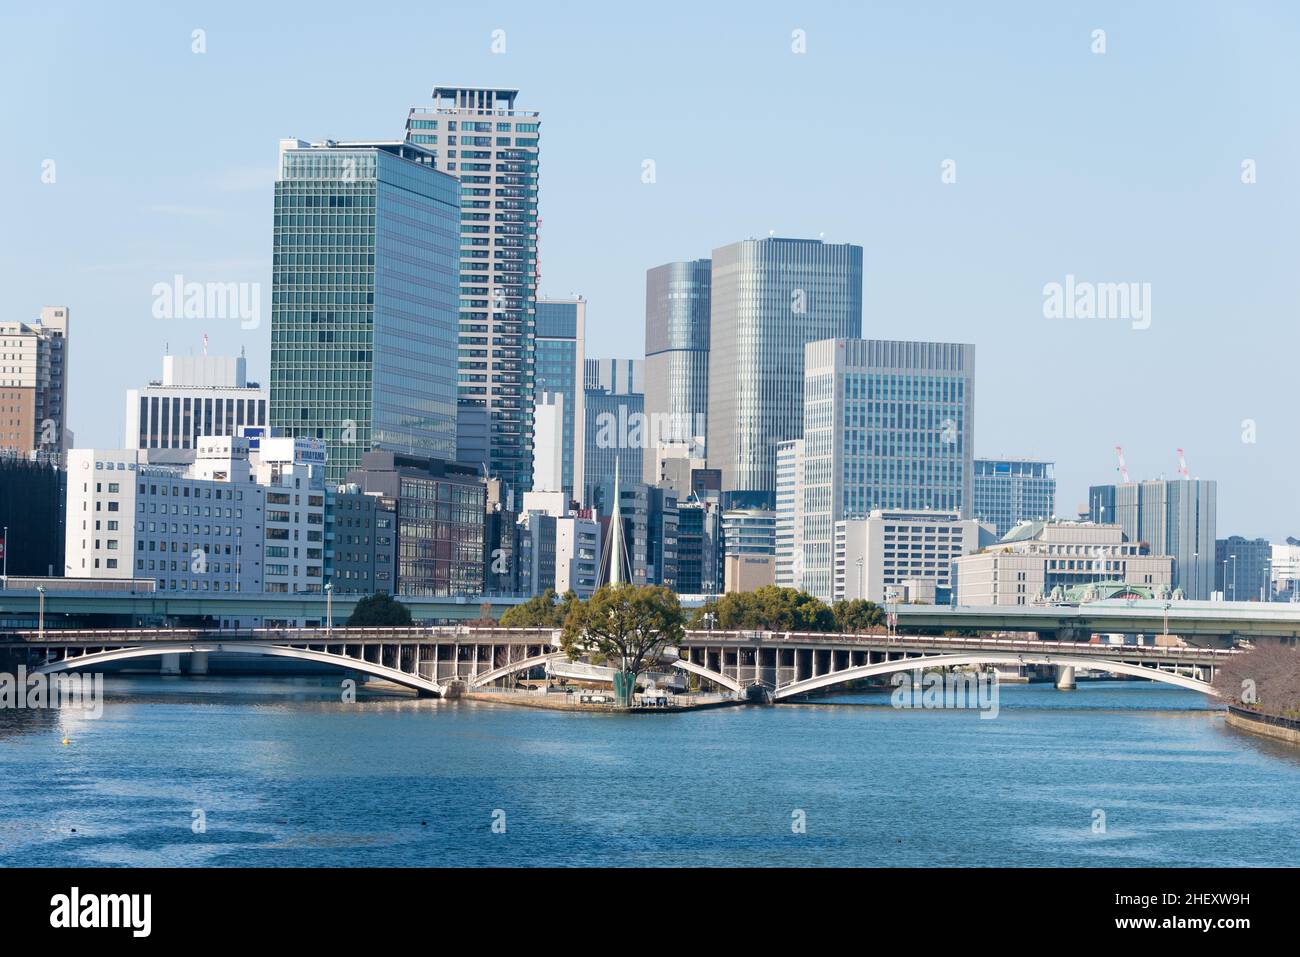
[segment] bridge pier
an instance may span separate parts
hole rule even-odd
[[[160,667],[159,674],[165,676],[175,676],[181,674],[180,653],[165,653],[160,656]]]
[[[1059,690],[1072,690],[1076,689],[1075,670],[1074,666],[1064,665],[1056,665],[1056,688]]]
[[[190,654],[189,671],[190,675],[207,675],[209,670],[208,652],[194,652]]]

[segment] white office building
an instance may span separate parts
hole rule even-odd
[[[166,355],[163,360],[163,376],[144,388],[127,390],[124,445],[127,449],[194,449],[200,436],[241,436],[246,428],[267,426],[268,390],[247,381],[246,358],[236,357]]]
[[[899,510],[876,510],[865,518],[836,521],[834,529],[833,574],[833,601],[863,598],[878,603],[889,601],[927,603],[944,600],[952,592],[952,562],[992,541],[992,530],[971,519],[961,519],[959,511]]]

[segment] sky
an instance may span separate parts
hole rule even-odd
[[[864,249],[863,336],[958,341],[976,344],[975,453],[1055,461],[1060,515],[1071,517],[1091,484],[1117,481],[1115,446],[1122,446],[1132,478],[1176,477],[1181,447],[1191,476],[1219,481],[1218,536],[1300,536],[1296,489],[1300,460],[1296,391],[1300,169],[1300,6],[1293,3],[676,3],[497,3],[481,11],[466,3],[233,3],[32,4],[0,13],[0,209],[0,279],[6,320],[33,320],[42,305],[67,304],[72,312],[70,422],[78,446],[119,447],[126,391],[160,375],[163,352],[229,354],[247,351],[251,377],[267,383],[273,185],[279,138],[401,138],[408,107],[429,104],[434,85],[518,87],[520,107],[542,112],[539,252],[543,295],[587,297],[589,356],[642,355],[645,269],[747,238],[774,234],[860,244]],[[262,283],[262,322],[153,318],[153,286],[179,274],[192,281]],[[1150,292],[1145,318],[1048,318],[1044,287],[1074,283],[1134,283]]]

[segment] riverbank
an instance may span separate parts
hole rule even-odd
[[[646,714],[679,713],[740,705],[749,702],[722,695],[675,695],[668,699],[672,703],[661,706],[636,706],[630,709],[619,708],[614,705],[612,692],[556,693],[552,692],[510,691],[477,689],[460,692],[459,699],[497,703],[549,710],[595,713],[623,713]],[[593,700],[604,697],[607,701]]]
[[[1293,745],[1300,745],[1300,720],[1285,718],[1252,711],[1234,706],[1229,706],[1226,717],[1227,724],[1245,732],[1286,742]]]

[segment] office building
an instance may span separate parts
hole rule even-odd
[[[781,587],[803,590],[804,549],[803,542],[805,473],[804,468],[804,439],[797,439],[779,443],[777,450],[777,486],[775,498],[775,583]]]
[[[585,426],[584,349],[586,302],[580,297],[572,300],[539,299],[536,306],[535,419],[533,488],[539,490],[563,490],[571,497],[580,496],[584,487]]]
[[[714,493],[710,495],[694,494],[678,502],[677,553],[677,570],[676,589],[682,595],[715,595],[722,592],[724,579],[723,556],[722,517],[719,496]]]
[[[1119,525],[1053,521],[1026,521],[977,554],[963,556],[955,560],[957,605],[1027,605],[1047,601],[1082,601],[1126,597],[1150,599],[1171,597],[1174,559],[1152,553],[1142,544],[1128,539]]]
[[[963,519],[958,511],[894,510],[873,509],[865,518],[836,521],[834,528],[833,585],[830,594],[811,593],[825,601],[864,599],[874,602],[932,603],[950,603],[952,564],[957,558],[975,551],[993,539],[991,529],[982,528],[974,519]]]
[[[804,347],[808,342],[861,336],[862,247],[811,240],[773,238],[742,241],[713,251],[710,287],[710,341],[708,387],[708,462],[720,470],[728,504],[770,509],[774,504],[777,443],[804,436]]]
[[[667,443],[687,446],[695,457],[703,457],[706,451],[710,333],[710,294],[712,263],[709,259],[667,263],[646,271],[645,342],[646,366],[645,413],[654,426],[655,445]],[[653,485],[659,480],[654,469],[654,455],[644,456],[645,481]]]
[[[457,179],[434,168],[435,156],[415,145],[398,143],[281,141],[279,176],[276,183],[272,278],[270,424],[277,435],[320,439],[328,446],[328,483],[339,485],[368,451],[379,449],[434,461],[451,461],[457,452],[456,353],[460,210]]]
[[[796,539],[802,550],[802,579],[805,590],[824,599],[833,594],[833,538],[836,521],[866,517],[876,510],[955,512],[963,519],[971,516],[973,453],[974,346],[952,343],[841,339],[812,342],[806,348],[804,398],[802,517]]]
[[[395,595],[450,597],[483,595],[485,585],[484,544],[486,509],[486,486],[477,469],[471,466],[403,456],[381,450],[364,454],[360,467],[349,473],[347,482],[396,504],[398,562]]]
[[[601,526],[590,510],[571,508],[565,494],[535,491],[525,494],[519,525],[521,591],[529,596],[543,593],[548,588],[562,596],[571,591],[581,599],[589,598],[598,587],[601,555]]]
[[[620,465],[619,488],[619,516],[622,527],[622,580],[637,585],[663,585],[674,588],[677,574],[678,506],[676,492],[627,480]],[[599,517],[602,547],[599,579],[601,584],[610,582],[612,559],[609,551],[619,539],[611,525],[614,508],[614,483],[612,479],[592,487],[593,514]]]
[[[459,179],[461,200],[459,230],[459,359],[458,392],[460,405],[484,410],[486,414],[460,415],[460,425],[477,433],[459,440],[465,451],[486,447],[488,475],[501,478],[519,495],[531,487],[533,461],[534,343],[536,331],[536,293],[540,275],[537,253],[540,114],[516,109],[517,89],[440,86],[433,90],[434,106],[411,108],[406,121],[406,140],[435,155],[438,168]]]
[[[1215,544],[1215,590],[1227,601],[1268,601],[1272,600],[1271,573],[1273,545],[1265,538],[1248,539],[1235,535],[1225,539],[1218,539]]]
[[[1288,537],[1284,543],[1271,545],[1271,580],[1272,600],[1283,601],[1300,601],[1300,539]]]
[[[1000,538],[1022,521],[1046,521],[1054,517],[1056,484],[1053,463],[1023,459],[991,459],[975,458],[973,465],[973,517],[993,527]]]
[[[358,486],[345,484],[326,494],[326,575],[336,594],[356,594],[393,593],[397,567],[395,503],[380,496],[363,493]]]
[[[70,310],[65,306],[42,307],[40,318],[32,322],[0,322],[0,450],[62,453],[71,445],[70,433],[66,419],[68,396],[68,345]]]
[[[163,376],[142,389],[127,390],[124,448],[153,449],[194,449],[200,436],[242,436],[247,428],[266,429],[268,413],[268,392],[257,383],[247,381],[246,357],[188,356],[166,355],[163,359]]]
[[[11,576],[59,576],[64,572],[66,483],[67,474],[60,466],[60,455],[52,452],[20,452],[4,449],[0,451],[0,554],[5,571]]]
[[[644,366],[641,360],[613,359],[587,359],[586,363],[584,403],[585,407],[584,504],[594,504],[592,496],[596,487],[612,484],[616,459],[623,479],[626,483],[643,475],[643,463],[649,437],[644,408]]]
[[[776,516],[772,510],[748,508],[731,508],[722,513],[723,559],[723,591],[728,592],[746,592],[775,583]]]
[[[1152,555],[1164,555],[1173,558],[1173,589],[1184,598],[1202,601],[1211,597],[1215,579],[1213,559],[1215,552],[1217,483],[1212,480],[1177,479],[1146,481],[1094,486],[1089,489],[1089,518],[1099,524],[1113,523],[1120,526],[1127,541],[1145,544]]]

